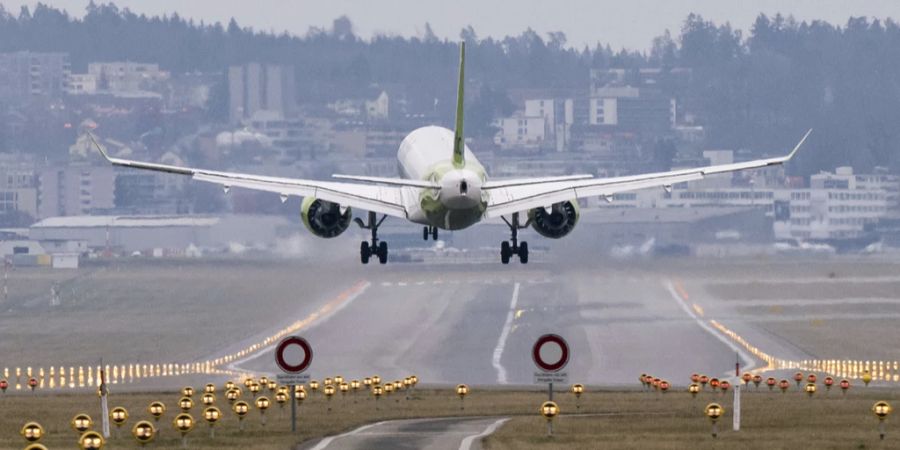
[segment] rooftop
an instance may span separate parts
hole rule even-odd
[[[82,228],[115,227],[199,227],[212,226],[218,224],[220,219],[216,217],[172,216],[73,216],[53,217],[42,220],[32,225],[32,228]]]

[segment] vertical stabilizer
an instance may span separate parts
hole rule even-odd
[[[463,116],[464,100],[464,83],[465,77],[464,73],[465,61],[465,42],[460,42],[460,52],[459,73],[457,103],[456,108],[456,117],[454,137],[453,160],[454,167],[461,168],[465,166],[464,150],[465,150],[463,127],[464,115]]]

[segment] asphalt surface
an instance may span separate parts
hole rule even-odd
[[[327,437],[321,440],[309,443],[300,448],[306,450],[396,450],[405,449],[428,450],[474,450],[481,449],[481,439],[494,431],[505,422],[506,418],[488,417],[490,418],[457,418],[423,419],[388,421],[367,425],[337,436]]]
[[[311,324],[300,332],[314,346],[314,358],[310,371],[312,378],[340,375],[356,378],[377,374],[386,379],[399,379],[414,373],[426,384],[488,384],[531,385],[535,368],[530,350],[537,337],[545,333],[558,333],[568,340],[572,355],[566,370],[572,383],[634,386],[640,373],[649,373],[672,380],[686,380],[695,371],[716,376],[733,373],[738,348],[725,337],[700,323],[708,319],[690,313],[692,301],[679,300],[672,288],[672,278],[658,271],[577,270],[555,273],[546,267],[485,265],[477,267],[440,266],[407,270],[401,267],[367,275],[369,287],[340,310]],[[265,351],[238,366],[247,370],[275,373],[272,351]],[[745,353],[741,359],[744,366],[761,364]],[[778,353],[783,344],[769,341],[771,351]],[[329,298],[311,300],[315,304],[329,302]]]

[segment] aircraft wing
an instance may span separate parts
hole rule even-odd
[[[561,181],[551,181],[543,183],[531,183],[500,185],[496,187],[486,186],[482,189],[489,193],[490,199],[484,215],[488,218],[494,218],[539,207],[548,207],[555,203],[590,197],[609,197],[617,193],[655,187],[663,187],[670,188],[673,184],[702,179],[708,175],[760,168],[782,164],[790,160],[797,152],[812,131],[810,129],[787,156],[736,163],[630,176],[608,178]]]
[[[264,176],[207,170],[136,161],[110,157],[89,132],[92,143],[111,165],[190,176],[196,180],[222,185],[226,190],[232,187],[239,187],[276,193],[285,199],[289,196],[313,197],[345,206],[407,219],[407,215],[403,200],[403,187],[320,181]]]

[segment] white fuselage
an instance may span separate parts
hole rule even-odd
[[[487,202],[486,193],[483,193],[481,187],[487,178],[484,168],[466,145],[464,153],[464,166],[455,167],[452,160],[454,132],[443,127],[427,126],[415,130],[405,137],[401,143],[397,155],[401,176],[410,179],[431,181],[441,185],[441,190],[409,188],[406,207],[411,221],[450,230],[466,228],[480,221]]]

